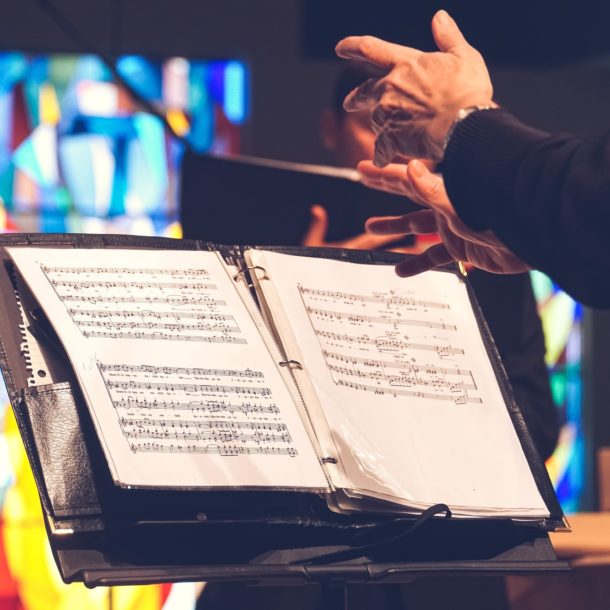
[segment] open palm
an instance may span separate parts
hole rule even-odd
[[[473,231],[459,219],[446,193],[442,177],[433,173],[421,161],[415,160],[406,165],[392,164],[380,169],[368,161],[359,164],[363,182],[370,187],[404,195],[428,209],[414,212],[402,216],[372,218],[367,221],[366,230],[377,235],[401,233],[411,235],[438,233],[441,243],[432,246],[417,256],[407,258],[396,266],[397,273],[403,277],[413,275],[455,261],[463,261],[488,272],[504,274],[520,273],[529,270],[529,266],[515,255],[490,231]]]

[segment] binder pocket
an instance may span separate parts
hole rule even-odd
[[[325,500],[316,495],[291,492],[223,491],[208,491],[165,489],[127,489],[116,486],[111,479],[102,450],[78,389],[74,384],[63,382],[42,386],[22,388],[18,393],[14,409],[45,512],[50,521],[52,531],[70,530],[74,533],[108,531],[110,524],[118,528],[122,536],[143,526],[146,531],[152,526],[173,531],[177,524],[185,524],[187,529],[206,530],[242,523],[271,528],[278,526],[292,530],[297,534],[319,529],[341,531],[346,525],[334,515],[325,512]],[[203,513],[206,521],[197,522]]]
[[[56,520],[101,516],[101,508],[94,479],[89,453],[87,449],[72,385],[66,382],[22,389],[18,406],[15,410],[21,427],[27,426],[26,447],[46,512]]]

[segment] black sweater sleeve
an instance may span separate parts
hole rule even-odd
[[[442,166],[442,170],[449,196],[461,218],[475,230],[491,229],[507,246],[528,263],[550,275],[563,289],[582,302],[596,307],[610,307],[610,134],[586,140],[566,135],[553,135],[528,127],[504,110],[474,112],[457,125],[450,140]]]

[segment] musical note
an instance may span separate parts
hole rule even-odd
[[[424,301],[409,297],[404,297],[396,295],[391,291],[386,294],[379,294],[361,295],[350,293],[309,288],[303,286],[298,284],[299,291],[303,294],[330,298],[332,300],[347,301],[351,303],[373,303],[382,304],[386,306],[397,305],[403,307],[414,307],[444,309],[450,309],[450,304],[430,301]]]
[[[74,291],[91,288],[100,289],[114,289],[123,288],[131,290],[149,290],[153,284],[157,289],[169,289],[184,290],[188,289],[195,290],[215,290],[217,285],[199,282],[189,283],[156,282],[152,284],[148,281],[121,281],[117,280],[99,281],[98,280],[92,281],[73,279],[75,280],[53,280],[52,283],[56,288],[68,288]]]
[[[90,327],[94,328],[111,330],[117,332],[124,330],[131,330],[141,328],[153,331],[161,331],[156,334],[162,335],[164,331],[184,332],[187,331],[210,331],[228,333],[240,333],[240,328],[221,323],[209,324],[202,322],[191,324],[127,321],[88,320],[88,321],[79,320],[78,324],[81,329]]]
[[[399,318],[387,316],[370,316],[359,314],[320,309],[308,306],[307,311],[310,315],[333,321],[344,321],[353,324],[389,324],[395,326],[401,325],[418,326],[454,331],[458,329],[455,325],[442,322],[436,322],[425,320]]]
[[[152,296],[148,295],[142,296],[107,296],[103,294],[88,295],[76,294],[67,294],[62,296],[62,300],[66,303],[88,303],[103,304],[101,303],[122,304],[127,303],[136,305],[139,304],[153,304],[167,305],[181,307],[187,305],[203,305],[213,307],[227,305],[226,301],[213,298],[207,295],[175,296]]]
[[[172,367],[166,366],[162,367],[158,367],[146,365],[140,365],[136,366],[132,365],[99,363],[99,369],[105,373],[113,372],[128,373],[148,373],[156,375],[162,374],[167,375],[204,376],[220,376],[254,378],[262,379],[264,376],[262,372],[249,369],[242,370],[232,369],[219,369],[176,367]]]
[[[166,341],[199,342],[225,344],[247,344],[246,339],[234,337],[217,335],[200,336],[194,335],[180,336],[182,335],[169,335],[159,332],[146,333],[148,332],[130,331],[124,332],[120,331],[114,332],[85,331],[81,333],[86,338],[130,339]]]
[[[151,317],[160,320],[166,318],[180,322],[184,320],[194,320],[231,321],[235,321],[234,316],[230,314],[196,312],[182,312],[151,310],[121,311],[95,310],[82,310],[69,308],[68,313],[76,318],[87,317],[98,323],[99,319],[118,317],[131,317],[144,318]]]
[[[227,308],[226,300],[214,298],[213,292],[217,290],[216,283],[201,281],[209,278],[209,272],[204,269],[177,269],[110,267],[63,267],[41,265],[42,270],[79,330],[86,339],[106,338],[111,340],[120,339],[199,342],[223,344],[245,344],[245,338],[228,335],[241,335],[242,331]]]
[[[313,288],[298,284],[298,289],[312,328],[319,342],[325,363],[335,385],[354,391],[373,393],[380,396],[405,396],[435,401],[450,401],[456,404],[481,404],[472,371],[465,365],[441,364],[464,355],[463,347],[451,345],[457,332],[457,326],[443,317],[450,308],[449,304],[391,292],[362,294]],[[408,327],[409,336],[402,334],[401,327]],[[346,326],[351,332],[340,332]]]
[[[410,371],[424,372],[430,374],[456,375],[472,377],[472,372],[467,369],[439,367],[431,364],[426,364],[404,363],[393,361],[374,360],[355,356],[342,354],[323,350],[323,354],[326,358],[356,364],[363,364],[370,367],[398,368]]]
[[[166,269],[122,267],[71,267],[49,266],[42,264],[41,269],[46,275],[55,274],[75,274],[79,276],[87,274],[92,274],[98,276],[104,274],[135,275],[167,275],[168,271],[172,277],[180,277],[184,276],[191,277],[209,277],[209,272],[205,269],[174,269],[170,270]]]
[[[221,442],[237,442],[246,443],[251,441],[257,443],[290,443],[292,439],[285,424],[281,423],[265,423],[234,421],[210,420],[206,421],[179,419],[154,419],[121,417],[119,422],[127,438],[165,438]]]
[[[392,387],[378,387],[356,382],[349,381],[344,379],[338,379],[337,385],[366,392],[370,392],[379,395],[386,395],[395,397],[402,396],[421,398],[439,401],[451,401],[456,404],[464,404],[468,403],[477,404],[482,404],[483,400],[479,397],[471,397],[463,394],[458,396],[434,393],[422,391],[408,390]]]
[[[277,415],[281,412],[275,403],[263,404],[259,404],[254,402],[244,401],[238,403],[234,403],[222,400],[198,400],[186,402],[176,401],[140,400],[138,399],[128,398],[123,400],[115,400],[114,405],[117,410],[122,409],[135,409],[147,411],[151,409],[179,411],[184,410],[189,411],[192,416],[207,413],[212,414],[225,413],[236,413],[240,412],[246,415],[254,414],[267,415]]]
[[[234,278],[234,262],[217,251],[188,251],[175,240],[161,251],[145,240],[130,249],[113,247],[53,248],[12,248],[13,262],[55,330],[72,363],[112,477],[117,484],[132,487],[191,487],[202,488],[243,487],[302,488],[319,492],[328,484],[310,435],[309,423],[277,363],[280,357],[270,337],[260,332],[261,321]]]
[[[365,335],[352,335],[345,333],[338,333],[330,331],[316,330],[316,336],[340,343],[355,344],[374,347],[380,352],[403,352],[411,350],[418,350],[440,352],[452,355],[464,355],[464,349],[449,346],[443,346],[432,344],[418,343],[398,340],[388,336],[372,337]]]
[[[224,446],[212,445],[200,446],[195,444],[179,445],[174,445],[173,443],[165,444],[149,441],[132,441],[129,446],[134,453],[144,452],[165,453],[192,453],[215,454],[225,457],[234,457],[242,455],[271,455],[295,457],[298,455],[298,451],[292,447],[276,447],[246,446],[228,445]]]
[[[239,395],[243,394],[252,395],[269,396],[271,392],[269,388],[248,387],[238,386],[230,386],[203,384],[190,384],[170,382],[140,381],[129,380],[123,381],[119,381],[107,380],[107,387],[110,389],[124,389],[135,390],[139,389],[154,390],[162,390],[174,392],[179,391],[187,393],[192,393],[205,394],[210,393],[233,394]]]
[[[97,363],[117,416],[120,428],[133,451],[168,451],[168,443],[173,447],[172,452],[207,453],[212,446],[230,445],[227,455],[234,455],[234,446],[255,448],[264,445],[278,449],[294,443],[288,427],[282,418],[261,370],[240,369],[155,366],[147,364],[133,365],[114,363]],[[291,455],[280,451],[272,451],[267,455]],[[213,416],[225,412],[229,417],[222,419]],[[231,380],[228,385],[217,380]]]

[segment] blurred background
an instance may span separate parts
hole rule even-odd
[[[589,0],[560,7],[549,0],[500,2],[353,0],[108,0],[5,0],[0,18],[0,221],[3,230],[62,232],[116,232],[179,237],[180,166],[186,146],[199,152],[252,155],[306,163],[331,163],[318,138],[318,122],[339,67],[332,51],[337,40],[348,34],[372,34],[401,43],[432,49],[429,21],[436,8],[449,9],[471,41],[489,61],[497,100],[527,122],[544,129],[571,132],[584,136],[608,130],[610,123],[610,4]],[[598,503],[596,458],[599,447],[610,446],[610,382],[607,373],[610,320],[608,314],[584,310],[540,273],[531,274],[544,326],[553,393],[563,425],[559,446],[546,465],[566,512],[596,509]],[[0,421],[0,609],[51,610],[56,608],[183,609],[194,606],[195,585],[140,587],[99,591],[61,585],[49,552],[33,480],[4,393]]]

